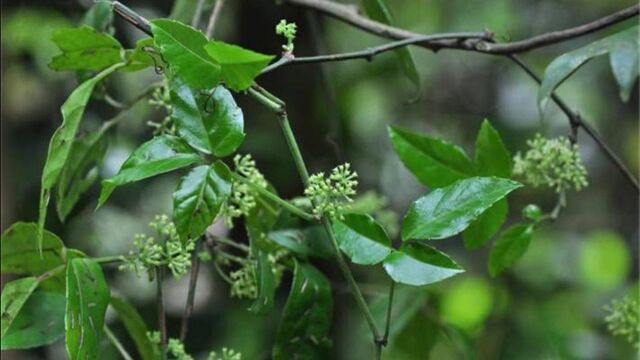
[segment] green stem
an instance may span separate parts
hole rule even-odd
[[[234,178],[243,183],[247,185],[253,190],[257,192],[267,198],[277,203],[284,208],[293,214],[298,216],[308,221],[312,221],[318,219],[313,215],[308,213],[299,208],[266,189],[259,186],[253,183],[248,179],[240,175],[233,173]]]
[[[218,255],[219,255],[224,258],[235,262],[241,265],[244,265],[247,261],[246,259],[233,255],[226,253],[222,251],[219,251],[215,253]]]
[[[156,266],[156,295],[157,305],[158,327],[161,335],[160,342],[161,360],[167,360],[167,346],[168,338],[163,293],[163,289],[162,285],[164,277],[164,269],[160,266]]]
[[[104,264],[118,262],[122,261],[122,256],[118,255],[116,256],[108,256],[93,258],[93,260],[101,264]]]
[[[278,116],[281,127],[298,172],[301,178],[303,185],[307,188],[309,181],[309,174],[300,150],[290,125],[286,112],[283,100],[274,101],[260,91],[253,88],[249,88],[249,94],[261,103],[276,113]],[[349,286],[360,310],[364,315],[374,337],[374,343],[378,344],[380,338],[380,334],[372,314],[352,274],[339,249],[330,221],[326,217],[322,217],[321,222],[330,239],[339,267]]]
[[[216,236],[217,237],[212,237],[214,241],[223,244],[233,247],[242,251],[248,253],[250,252],[250,248],[247,246],[243,244],[237,243],[230,239],[225,238]]]
[[[390,284],[389,290],[388,301],[388,305],[386,317],[385,329],[384,334],[382,338],[382,344],[385,345],[387,344],[390,330],[391,317],[393,301],[395,289],[395,281],[392,280]]]
[[[118,351],[122,357],[123,359],[128,360],[134,360],[133,359],[130,354],[129,354],[121,343],[117,338],[105,324],[104,331],[107,337],[114,346]]]

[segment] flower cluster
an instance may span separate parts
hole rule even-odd
[[[232,184],[232,191],[222,211],[227,226],[231,228],[233,225],[233,219],[242,216],[247,216],[256,205],[256,196],[250,185],[242,181],[234,180]],[[256,186],[263,188],[267,188],[268,184],[264,177],[256,167],[256,163],[249,154],[242,156],[237,154],[234,158],[235,172],[243,177],[249,182]]]
[[[357,174],[351,170],[349,162],[333,169],[328,178],[322,172],[310,176],[309,180],[309,184],[304,193],[311,198],[314,203],[313,213],[322,217],[325,215],[334,218],[341,218],[344,210],[344,202],[353,202],[352,196],[356,194],[356,188],[358,184],[357,178]]]
[[[519,152],[514,158],[514,175],[521,176],[529,183],[534,186],[547,186],[554,189],[558,193],[566,190],[572,188],[578,191],[587,186],[588,183],[586,177],[587,173],[580,156],[578,146],[570,143],[569,139],[562,137],[554,139],[547,139],[538,134],[533,139],[526,142],[530,149],[522,156]]]
[[[256,299],[258,294],[258,287],[256,271],[258,265],[256,260],[250,257],[238,259],[232,256],[232,259],[240,264],[239,268],[230,272],[228,278],[230,286],[230,296],[241,299],[245,298],[250,299]],[[289,255],[288,250],[281,248],[268,254],[267,258],[276,284],[280,283],[285,267],[282,263],[282,259]],[[219,255],[216,260],[218,264],[225,265],[230,265],[229,257]]]
[[[191,254],[195,247],[194,243],[190,241],[185,244],[181,242],[176,230],[175,226],[166,215],[159,215],[148,225],[154,229],[160,238],[164,239],[164,245],[159,244],[154,237],[148,236],[144,234],[136,234],[134,237],[134,244],[136,251],[130,251],[128,255],[121,258],[123,263],[120,267],[121,270],[130,269],[134,270],[139,277],[141,271],[146,271],[151,281],[155,272],[155,268],[159,266],[167,266],[170,270],[176,279],[187,273],[191,263]]]
[[[165,86],[155,88],[151,95],[152,96],[148,103],[157,109],[165,111],[167,115],[161,120],[157,122],[152,121],[148,121],[147,125],[155,129],[154,130],[153,134],[156,135],[163,133],[169,133],[173,134],[176,130],[171,118],[172,109],[169,86],[165,85]]]
[[[194,360],[193,356],[189,355],[186,351],[183,343],[179,339],[173,338],[169,338],[167,345],[167,351],[171,358],[177,360]],[[219,356],[214,350],[207,355],[207,360],[242,360],[242,355],[241,353],[229,348],[223,347]],[[155,331],[146,334],[150,342],[156,345],[159,345],[161,341],[159,332]]]
[[[296,36],[297,31],[297,27],[296,23],[287,23],[287,21],[283,19],[276,26],[276,34],[281,35],[286,38],[287,44],[282,46],[283,50],[289,54],[293,53],[294,48],[294,44],[293,42]]]
[[[208,357],[207,360],[242,360],[242,354],[232,349],[229,349],[225,347],[223,347],[221,351],[221,354],[219,355],[215,352],[211,352]]]
[[[605,318],[609,331],[616,336],[622,336],[626,338],[626,340],[638,349],[640,349],[640,299],[636,296],[631,296],[629,295],[621,299],[614,299],[611,304],[604,308],[608,314]]]

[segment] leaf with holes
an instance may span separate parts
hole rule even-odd
[[[400,249],[394,251],[384,260],[383,265],[385,270],[394,281],[408,285],[419,286],[431,284],[451,277],[464,271],[461,267],[445,254],[427,245],[419,243],[407,243],[402,245]]]
[[[242,110],[237,105],[231,93],[222,86],[216,87],[210,97],[198,98],[193,90],[179,79],[174,79],[171,86],[171,101],[173,108],[172,118],[180,136],[186,140],[191,146],[202,152],[220,157],[233,153],[240,145],[244,138],[244,118]]]
[[[255,77],[273,60],[274,56],[259,53],[234,45],[218,41],[211,41],[204,47],[210,57],[214,59],[221,67],[221,76],[226,86],[235,91],[241,91],[246,89],[251,86]]]
[[[39,284],[38,279],[34,277],[27,277],[6,283],[2,291],[0,309],[1,313],[0,338],[3,338],[5,334],[19,313],[25,303]]]
[[[38,239],[39,247],[41,247],[41,238],[45,223],[51,190],[56,183],[68,159],[72,144],[78,130],[79,125],[90,97],[96,84],[108,76],[119,68],[124,64],[119,63],[104,70],[92,78],[84,82],[74,90],[62,106],[61,111],[63,119],[62,123],[54,133],[50,141],[46,160],[42,173],[38,223],[39,229]]]
[[[103,333],[105,314],[110,298],[110,292],[99,264],[91,259],[74,259],[68,262],[66,277],[66,302],[65,319],[66,347],[68,356],[71,360],[80,359],[95,359],[99,357],[100,345]]]
[[[231,191],[231,172],[224,163],[217,161],[213,164],[195,167],[186,175],[182,179],[173,195],[173,218],[179,235],[182,241],[186,241],[190,239],[196,239],[203,234],[208,226],[212,224]]]
[[[414,239],[443,239],[457,234],[465,229],[481,214],[512,191],[523,185],[511,180],[493,177],[474,177],[467,179],[460,180],[447,187],[437,189],[415,201],[411,206],[404,219],[401,232],[403,241]]]
[[[121,44],[114,38],[108,34],[100,32],[93,28],[87,25],[77,28],[65,28],[55,31],[53,35],[52,40],[62,52],[53,58],[49,65],[51,69],[59,71],[64,70],[100,70],[123,61],[122,56],[123,50]]]
[[[136,149],[122,165],[117,175],[102,182],[102,188],[98,202],[98,208],[104,204],[116,187],[135,182],[175,170],[194,164],[202,162],[201,157],[180,138],[170,135],[161,135],[153,138]]]
[[[272,354],[274,360],[290,359],[292,353],[302,359],[328,359],[331,341],[328,337],[331,324],[333,303],[329,280],[311,264],[297,262],[294,271],[294,277],[290,292],[285,305]]]
[[[29,349],[52,344],[64,335],[64,326],[65,298],[64,294],[57,292],[50,292],[36,291],[31,295],[14,321],[12,325],[1,339],[1,344],[0,348],[3,350],[18,349]]]
[[[619,85],[621,98],[627,101],[639,72],[638,65],[638,54],[639,50],[638,37],[639,26],[634,26],[630,28],[594,42],[584,47],[564,54],[552,61],[545,71],[543,80],[538,92],[538,102],[541,109],[545,106],[554,89],[557,87],[576,71],[587,62],[595,57],[611,53],[611,64],[614,76]]]
[[[202,32],[189,26],[174,20],[163,19],[151,20],[151,27],[154,37],[154,41],[165,59],[168,63],[172,73],[184,80],[187,85],[195,89],[207,89],[212,88],[220,82],[221,76],[220,65],[210,58],[204,48],[208,41]]]
[[[333,221],[333,229],[340,249],[356,264],[369,265],[377,264],[386,258],[392,250],[391,245],[391,241],[383,227],[373,219],[370,215],[362,214],[346,214],[343,219]]]
[[[474,165],[461,148],[443,140],[396,127],[389,127],[389,133],[394,149],[404,164],[416,177],[421,183],[433,189],[449,185],[455,181],[472,176],[475,172]]]
[[[531,241],[535,225],[526,223],[519,223],[510,227],[502,233],[494,243],[490,253],[489,264],[489,271],[492,276],[495,276],[514,264],[527,250]]]

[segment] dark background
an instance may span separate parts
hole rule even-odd
[[[494,279],[485,270],[490,243],[473,252],[465,250],[459,237],[439,242],[435,245],[453,256],[468,271],[461,276],[423,289],[400,287],[396,311],[400,312],[422,295],[426,300],[397,347],[385,353],[387,359],[425,359],[424,347],[435,342],[431,356],[435,359],[460,358],[457,344],[428,326],[436,316],[463,329],[479,359],[630,359],[633,347],[605,331],[603,304],[638,288],[638,195],[583,132],[578,138],[591,185],[579,193],[568,193],[568,206],[557,222],[539,229],[526,256],[510,271]],[[311,171],[326,171],[346,160],[360,173],[360,194],[372,189],[385,196],[391,208],[401,216],[411,201],[427,191],[401,165],[388,140],[386,126],[391,124],[439,135],[473,153],[474,136],[485,117],[499,130],[512,153],[525,150],[525,140],[538,132],[550,137],[569,134],[566,118],[553,104],[541,115],[536,106],[537,85],[507,59],[466,52],[444,50],[434,54],[423,49],[413,48],[423,89],[415,102],[416,92],[398,68],[394,54],[381,54],[370,63],[360,60],[338,63],[284,67],[260,78],[260,83],[288,103],[289,117]],[[48,40],[53,29],[78,24],[91,1],[4,1],[2,5],[2,178],[2,231],[16,221],[36,220],[40,177],[50,136],[61,121],[59,107],[77,83],[73,73],[55,73],[45,66],[57,50]],[[427,1],[387,0],[400,27],[423,33],[492,30],[503,41],[520,39],[543,32],[575,26],[632,5],[632,1],[569,0]],[[155,214],[171,212],[171,194],[180,173],[176,173],[118,189],[108,204],[94,213],[99,186],[92,187],[64,226],[51,215],[47,227],[61,236],[67,244],[97,256],[127,253],[135,233],[148,232],[146,225]],[[215,32],[215,38],[268,54],[278,54],[283,40],[272,30],[282,17],[299,24],[295,53],[299,56],[356,50],[385,42],[337,21],[291,6],[278,6],[272,1],[227,1]],[[226,346],[242,351],[245,359],[267,359],[291,278],[286,275],[278,295],[279,308],[264,319],[245,311],[250,303],[228,298],[228,287],[208,265],[204,265],[198,287],[197,302],[187,347],[195,355]],[[635,175],[638,171],[638,85],[627,104],[622,102],[606,56],[588,63],[558,89],[559,95],[597,129]],[[235,98],[244,109],[247,137],[240,152],[253,154],[261,170],[285,198],[300,195],[303,189],[274,116],[240,93]],[[338,271],[332,263],[317,263],[333,279],[335,308],[333,328],[335,359],[370,358],[370,337]],[[103,177],[112,176],[133,149],[152,135],[145,122],[165,116],[139,105],[128,114],[110,147],[102,172]],[[112,292],[130,299],[154,328],[154,286],[131,273],[108,271]],[[638,22],[635,18],[608,30],[523,54],[523,58],[541,74],[548,63],[561,54]],[[136,74],[118,74],[108,81],[111,93],[119,99],[130,99],[159,76],[151,69]],[[375,308],[382,309],[388,278],[379,267],[352,267]],[[549,210],[556,200],[551,190],[527,188],[510,197],[510,222],[518,221],[520,208],[532,201]],[[180,283],[169,279],[166,283],[171,334],[176,337],[187,288],[187,276]],[[169,16],[173,1],[126,1],[127,5],[149,18]],[[99,102],[90,105],[83,121],[89,128],[111,117],[114,110]],[[46,349],[11,354],[16,359],[63,358],[64,345],[60,342]],[[127,47],[144,35],[116,17],[115,36]],[[111,345],[105,344],[104,358],[118,358]],[[126,337],[112,315],[108,318],[122,339]],[[232,238],[245,239],[240,227],[231,233]],[[207,10],[200,26],[206,26]]]

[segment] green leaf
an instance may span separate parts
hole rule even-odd
[[[115,310],[119,318],[134,342],[141,359],[146,360],[155,360],[158,358],[159,350],[156,345],[152,343],[147,335],[148,329],[144,321],[136,309],[125,301],[115,297],[111,297],[110,302],[111,307]]]
[[[259,53],[234,45],[218,41],[211,41],[204,47],[211,58],[221,65],[222,78],[226,86],[235,91],[241,91],[246,89],[251,86],[255,77],[273,60],[274,56]]]
[[[52,40],[62,52],[62,53],[54,57],[49,64],[50,68],[57,71],[66,70],[100,70],[122,61],[122,54],[123,50],[121,44],[109,34],[102,33],[91,27],[86,25],[78,28],[66,28],[55,31],[53,35]]]
[[[6,283],[2,291],[0,309],[1,313],[0,336],[2,339],[13,322],[27,300],[37,287],[39,283],[37,278],[33,277],[28,277]]]
[[[433,189],[446,186],[458,180],[471,176],[475,171],[474,166],[462,149],[457,146],[439,139],[395,127],[389,127],[389,134],[395,150],[404,164],[416,177],[423,184]]]
[[[280,325],[277,333],[272,355],[274,360],[290,359],[293,353],[299,359],[328,359],[331,341],[328,337],[331,323],[333,303],[329,281],[325,276],[310,264],[296,262],[293,281],[289,296],[284,308]]]
[[[267,234],[268,238],[279,245],[291,251],[295,254],[304,257],[316,257],[328,259],[333,257],[333,251],[329,245],[329,241],[324,230],[321,226],[313,226],[304,230],[292,229],[287,229],[272,231]]]
[[[181,181],[173,195],[174,203],[173,217],[179,235],[182,240],[196,239],[204,233],[206,229],[218,215],[223,204],[229,196],[231,189],[231,172],[224,163],[217,161],[212,165],[204,165],[193,168]]]
[[[511,155],[502,140],[498,132],[493,127],[488,120],[485,119],[482,124],[477,136],[475,152],[475,163],[478,175],[483,176],[493,176],[505,178],[510,178],[512,169],[512,160]]]
[[[71,147],[68,159],[60,175],[56,192],[57,198],[56,205],[58,216],[63,223],[67,217],[79,200],[81,195],[88,190],[93,183],[97,180],[99,173],[99,166],[106,152],[108,145],[107,138],[104,136],[107,129],[103,128],[95,132],[90,133],[75,139]]]
[[[101,193],[98,202],[98,208],[104,204],[116,187],[145,179],[185,167],[193,164],[202,162],[200,156],[180,138],[170,135],[161,135],[153,138],[136,149],[122,165],[117,175],[103,181]]]
[[[67,281],[66,294],[65,326],[67,354],[71,360],[80,359],[98,359],[100,350],[100,342],[102,338],[106,309],[109,303],[110,297],[109,289],[99,264],[93,260],[81,258],[72,260],[68,262],[66,277]]]
[[[508,212],[508,204],[505,198],[498,201],[477,217],[462,234],[464,241],[465,247],[469,249],[475,249],[481,246],[499,231],[500,228],[506,219]]]
[[[627,32],[623,40],[617,41],[613,44],[610,53],[610,64],[615,78],[619,86],[619,93],[621,98],[624,102],[628,102],[632,90],[640,71],[638,65],[640,54],[638,39],[638,32],[639,28],[636,27]]]
[[[47,292],[37,291],[31,295],[7,332],[2,338],[0,347],[2,350],[19,349],[27,349],[52,344],[64,335],[64,322],[65,298],[64,294],[56,292]]]
[[[512,162],[510,153],[504,144],[499,134],[492,126],[489,121],[485,119],[482,124],[476,140],[475,161],[475,165],[478,175],[485,176],[495,176],[505,178],[510,178],[512,170]],[[479,247],[492,237],[500,229],[506,218],[508,211],[508,202],[504,199],[497,202],[478,217],[463,233],[463,237],[466,247],[470,249]]]
[[[383,227],[373,219],[370,215],[362,214],[346,214],[342,220],[337,220],[333,222],[333,229],[340,249],[356,264],[369,265],[377,264],[386,258],[391,251],[391,241]]]
[[[278,204],[271,200],[261,195],[256,195],[256,204],[245,218],[245,225],[249,239],[251,256],[255,258],[257,263],[255,267],[255,271],[257,284],[257,297],[249,309],[253,313],[261,315],[269,314],[274,307],[275,303],[274,299],[276,289],[279,284],[277,283],[272,264],[269,261],[269,251],[275,250],[272,245],[269,250],[266,235],[276,222],[278,218],[279,210]],[[271,186],[266,189],[275,194],[276,190]]]
[[[531,241],[535,225],[527,223],[518,223],[503,231],[493,245],[490,253],[489,264],[489,272],[493,277],[511,266],[525,253],[528,248]]]
[[[427,245],[419,243],[406,243],[401,246],[400,250],[394,250],[384,261],[383,265],[386,271],[393,280],[399,283],[416,286],[428,285],[446,279],[464,271],[461,267],[445,254]]]
[[[242,111],[237,105],[230,92],[222,86],[215,87],[210,98],[196,99],[196,93],[179,79],[174,79],[171,88],[171,98],[173,109],[172,117],[176,125],[179,134],[193,147],[199,151],[221,157],[233,153],[241,144],[245,135],[243,131],[244,119]]]
[[[414,60],[408,47],[403,47],[394,51],[399,60],[401,69],[417,90],[419,93],[420,87],[420,78]],[[364,9],[367,15],[372,19],[387,25],[393,26],[394,22],[388,6],[385,0],[363,0]]]
[[[41,254],[38,250],[38,243],[37,239],[38,229],[38,224],[19,222],[14,224],[3,233],[1,239],[1,270],[2,274],[10,273],[14,274],[38,276],[65,263],[65,249],[62,241],[58,236],[46,230],[43,231]]]
[[[404,241],[411,239],[443,239],[457,234],[465,229],[481,214],[495,203],[503,198],[512,191],[522,186],[517,182],[506,179],[491,177],[474,177],[467,179],[460,180],[445,188],[437,189],[415,201],[411,206],[404,219],[401,234]]]
[[[113,19],[113,13],[112,4],[109,2],[95,2],[91,8],[85,13],[82,23],[91,27],[101,32],[106,32],[108,31]]]
[[[390,358],[409,359],[428,359],[430,353],[441,337],[441,326],[437,321],[437,319],[421,311],[414,314],[398,332],[394,335],[389,344],[388,350],[385,351]]]
[[[212,88],[220,82],[221,76],[220,66],[212,59],[208,55],[204,48],[207,43],[206,37],[199,31],[189,26],[173,20],[163,19],[151,20],[151,26],[155,42],[167,62],[168,62],[173,73],[183,79],[188,86],[197,89],[205,89]]]
[[[96,84],[125,64],[120,63],[112,66],[104,70],[92,78],[84,82],[75,89],[61,107],[63,122],[56,130],[50,140],[47,157],[43,170],[41,186],[38,227],[39,225],[38,243],[41,248],[42,232],[44,228],[49,200],[51,190],[56,183],[68,159],[72,144],[75,137],[81,120],[90,97]]]
[[[611,64],[614,75],[620,86],[620,94],[623,100],[627,101],[639,70],[637,65],[638,53],[638,36],[639,26],[634,26],[628,29],[599,40],[579,49],[564,54],[552,61],[545,71],[543,81],[538,92],[538,102],[541,109],[545,106],[554,89],[592,58],[612,52]]]

